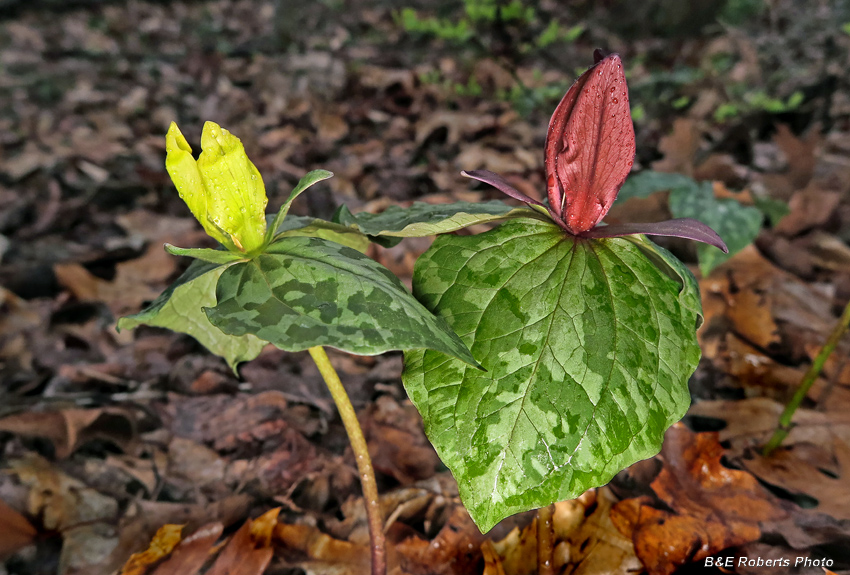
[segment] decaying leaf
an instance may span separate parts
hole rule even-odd
[[[817,511],[828,514],[839,520],[850,520],[850,456],[850,444],[835,437],[831,443],[832,450],[835,460],[835,466],[829,461],[814,461],[806,455],[805,444],[798,444],[786,449],[777,449],[767,459],[756,454],[751,459],[743,458],[739,460],[747,470],[767,483],[777,486],[792,493],[805,494],[818,501]]]
[[[636,555],[635,546],[630,538],[622,533],[613,518],[612,507],[615,503],[616,499],[608,488],[604,487],[596,490],[595,495],[591,492],[586,496],[585,513],[592,508],[592,512],[567,539],[570,545],[569,563],[576,566],[570,575],[601,575],[609,573],[632,573],[640,570],[642,564]],[[559,511],[556,505],[556,524]]]
[[[762,445],[767,441],[777,425],[778,419],[784,407],[783,403],[764,397],[755,397],[731,401],[727,400],[700,401],[691,407],[689,414],[704,417],[722,420],[727,424],[718,434],[720,442],[730,442],[734,447],[741,445],[738,451],[743,451],[745,446]],[[789,446],[805,442],[817,445],[830,445],[834,436],[846,443],[850,443],[850,410],[846,409],[832,410],[826,412],[803,408],[799,408],[792,419],[794,426],[783,444]]]
[[[100,301],[106,303],[116,318],[138,310],[144,302],[155,300],[162,288],[162,283],[176,270],[178,259],[165,252],[159,244],[151,244],[142,257],[117,264],[115,277],[111,282],[95,276],[80,264],[72,263],[55,264],[54,269],[58,282],[73,294],[79,301]]]
[[[325,566],[346,566],[351,569],[353,574],[368,568],[369,562],[369,550],[367,546],[354,544],[347,541],[336,539],[311,526],[280,523],[274,528],[274,541],[283,546],[282,553],[284,557],[291,565],[320,570]]]
[[[668,575],[687,562],[700,560],[729,547],[757,540],[760,536],[759,522],[779,518],[785,514],[750,473],[725,468],[720,461],[723,451],[714,433],[692,433],[678,424],[667,432],[661,455],[665,465],[651,485],[654,492],[668,509],[656,506],[646,497],[624,500],[613,507],[612,519],[620,531],[633,539],[637,556],[652,575],[661,574]]]
[[[0,561],[3,561],[18,551],[31,544],[34,540],[37,533],[35,529],[25,517],[0,499]]]
[[[224,529],[221,523],[216,522],[202,526],[196,531],[178,543],[171,553],[169,557],[158,566],[152,575],[193,575],[198,572],[214,551],[213,547]]]
[[[67,457],[78,447],[91,439],[106,439],[127,451],[136,439],[136,418],[132,411],[120,408],[72,409],[58,411],[36,412],[31,411],[13,415],[0,419],[0,430],[18,434],[46,438],[54,444],[56,458],[63,459]]]
[[[121,575],[142,575],[150,566],[168,556],[181,540],[182,525],[166,524],[159,529],[146,550],[133,554],[121,570]]]
[[[211,568],[207,571],[207,575],[260,575],[265,571],[275,551],[270,546],[272,533],[277,523],[277,517],[281,508],[273,508],[255,520],[248,520],[233,536],[219,555]]]
[[[115,499],[104,495],[86,485],[82,482],[64,473],[45,459],[37,456],[31,457],[10,462],[13,471],[19,478],[22,483],[30,487],[29,502],[29,511],[32,515],[41,517],[44,528],[61,531],[82,524],[114,519],[118,511],[118,505]]]
[[[445,525],[431,541],[416,537],[407,538],[396,545],[402,569],[411,575],[462,575],[473,572],[481,557],[480,547],[485,538],[475,526],[465,509],[457,505],[453,510]]]

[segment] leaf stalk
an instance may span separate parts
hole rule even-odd
[[[554,575],[553,553],[554,549],[554,527],[553,522],[554,508],[554,504],[537,509],[537,541],[538,563],[538,575]]]
[[[382,513],[380,506],[374,469],[369,455],[366,441],[355,411],[348,395],[322,346],[314,346],[308,350],[327,386],[337,407],[354,453],[363,491],[371,541],[371,575],[385,575],[387,570],[386,557],[386,549]]]

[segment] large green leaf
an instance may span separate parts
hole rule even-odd
[[[425,348],[434,349],[470,363],[475,363],[467,348],[443,321],[424,308],[389,270],[355,250],[320,238],[284,237],[271,244],[266,252],[249,261],[232,264],[221,276],[216,291],[217,305],[206,309],[209,320],[224,332],[234,335],[253,334],[285,350],[297,351],[320,345],[333,347],[361,355],[379,354],[389,350]]]
[[[213,353],[224,358],[234,371],[239,362],[249,361],[257,356],[267,342],[249,334],[241,336],[228,335],[210,323],[203,308],[216,305],[215,290],[218,280],[226,266],[218,263],[231,263],[234,258],[242,258],[225,250],[183,250],[171,247],[170,252],[214,261],[210,263],[195,261],[173,284],[145,309],[136,314],[118,320],[118,329],[132,329],[142,324],[166,328],[192,336]],[[365,252],[369,244],[368,239],[357,231],[310,217],[288,216],[278,228],[277,233],[279,237],[321,237],[350,247]]]
[[[380,214],[361,213],[353,214],[343,205],[333,219],[343,225],[356,227],[363,233],[371,236],[422,237],[455,231],[476,224],[521,217],[544,218],[538,212],[526,207],[515,208],[496,200],[479,203],[460,202],[449,204],[431,204],[416,202],[407,208],[392,205]]]
[[[701,272],[705,277],[713,269],[753,242],[761,229],[763,214],[759,209],[742,205],[734,199],[715,199],[711,182],[700,182],[699,185],[675,188],[671,191],[669,202],[671,213],[676,217],[689,217],[699,220],[711,227],[725,242],[729,250],[727,254],[704,244],[697,244],[696,248]]]
[[[203,311],[204,306],[215,305],[215,286],[227,266],[204,262],[196,260],[190,266],[174,283],[145,309],[136,314],[120,318],[117,325],[118,329],[132,329],[142,324],[165,328],[192,336],[213,353],[223,357],[234,371],[238,363],[254,359],[260,353],[266,342],[252,335],[235,336],[226,334],[211,324]]]
[[[436,351],[405,352],[404,385],[425,421],[426,433],[457,480],[463,502],[479,527],[486,531],[506,516],[577,496],[586,489],[606,483],[620,470],[659,451],[665,430],[684,415],[690,402],[687,382],[700,357],[694,329],[699,320],[699,299],[695,281],[669,254],[643,238],[575,239],[549,223],[526,220],[508,222],[489,232],[473,236],[441,236],[417,262],[414,274],[414,294],[458,333],[487,372],[477,371]]]

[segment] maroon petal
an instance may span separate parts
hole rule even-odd
[[[716,232],[704,223],[690,218],[680,218],[654,223],[632,223],[598,226],[581,234],[582,237],[595,238],[618,237],[637,234],[678,237],[697,241],[711,245],[721,249],[724,253],[728,253],[727,246]]]

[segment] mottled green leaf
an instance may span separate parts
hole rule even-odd
[[[287,351],[299,351],[318,345],[329,346],[361,355],[372,355],[395,349],[432,348],[474,364],[474,360],[465,346],[443,321],[426,310],[389,270],[357,251],[319,238],[299,237],[284,237],[269,246],[268,251],[249,261],[231,265],[221,276],[216,291],[217,305],[206,310],[211,322],[225,332],[234,335],[253,334]]]
[[[590,487],[606,484],[620,469],[659,452],[665,430],[684,415],[689,404],[688,380],[701,354],[694,334],[700,311],[696,283],[684,267],[669,260],[670,255],[644,238],[575,239],[552,224],[524,220],[508,222],[489,232],[473,236],[441,236],[417,262],[414,273],[414,294],[458,333],[487,372],[480,372],[435,351],[406,351],[403,380],[409,395],[423,416],[428,437],[457,480],[463,502],[480,529],[487,530],[511,514],[575,497]]]
[[[496,200],[479,203],[460,202],[449,204],[428,204],[417,201],[408,208],[391,206],[379,214],[361,213],[353,214],[343,205],[333,219],[343,225],[356,227],[363,233],[371,236],[422,237],[455,231],[476,224],[508,219],[529,217],[541,219],[546,217],[527,207],[514,208]]]
[[[763,217],[762,212],[756,208],[745,206],[733,199],[715,199],[711,182],[701,182],[697,185],[680,188],[675,188],[671,191],[669,202],[671,213],[676,217],[689,217],[699,220],[711,227],[725,242],[729,250],[728,255],[702,243],[696,246],[700,270],[703,275],[708,275],[710,271],[753,242],[761,228]]]
[[[121,318],[118,322],[118,329],[132,329],[142,324],[165,328],[192,336],[213,353],[223,357],[235,372],[238,363],[254,359],[260,353],[266,342],[252,335],[235,336],[226,334],[211,324],[203,310],[205,306],[215,305],[215,287],[219,278],[227,266],[199,261],[195,261],[173,284],[145,309],[136,314]]]
[[[697,182],[691,178],[685,175],[676,173],[668,173],[649,171],[644,171],[629,177],[619,191],[616,201],[621,202],[634,197],[641,198],[645,198],[654,193],[671,190],[675,188],[686,188],[690,186],[696,186]]]
[[[279,227],[284,221],[294,199],[313,185],[321,181],[332,177],[333,173],[326,170],[312,170],[302,177],[287,199],[282,205],[274,219],[271,226],[267,227],[267,243],[270,243],[271,238],[275,235]]]

